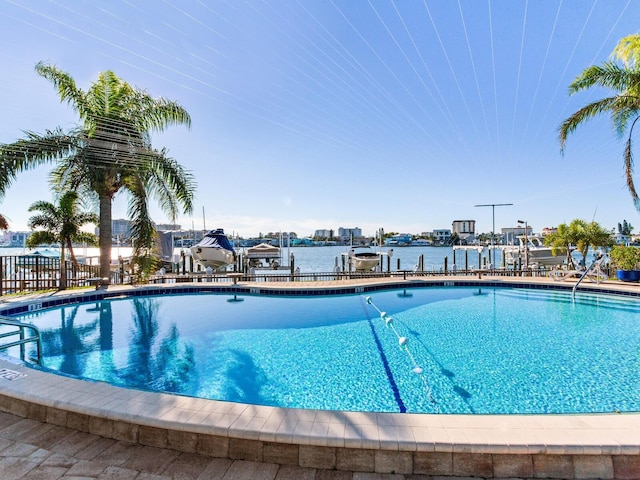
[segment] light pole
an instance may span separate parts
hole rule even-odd
[[[514,204],[508,203],[503,203],[501,204],[486,204],[474,205],[474,207],[492,207],[492,223],[491,244],[490,251],[492,258],[492,262],[495,262],[494,242],[495,222],[495,206],[511,206]],[[480,269],[480,264],[479,267]]]
[[[528,226],[527,221],[518,220],[516,221],[520,224],[524,224],[525,226],[525,269],[528,269]]]

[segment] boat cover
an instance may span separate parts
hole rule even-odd
[[[280,255],[280,248],[264,243],[258,245],[247,249],[246,254],[247,258],[278,258]]]
[[[224,233],[223,229],[210,230],[199,243],[194,247],[220,248],[228,250],[233,252],[234,250],[232,245],[228,238]]]

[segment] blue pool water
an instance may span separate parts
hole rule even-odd
[[[287,407],[354,411],[450,413],[558,413],[640,411],[640,304],[637,300],[603,295],[577,294],[574,302],[566,292],[515,288],[437,287],[374,292],[363,295],[307,297],[279,297],[211,294],[171,295],[113,299],[43,310],[22,317],[40,327],[43,337],[45,367],[75,376],[109,382],[118,385],[221,400]],[[393,317],[389,325],[380,315],[378,309]],[[406,345],[400,345],[398,338],[406,337]]]

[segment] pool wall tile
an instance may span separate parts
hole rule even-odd
[[[266,463],[271,463],[283,465],[298,465],[299,453],[299,446],[294,444],[285,444],[269,442],[264,442],[263,447],[263,461]]]
[[[493,475],[494,477],[503,478],[529,478],[533,477],[533,459],[531,455],[511,455],[508,454],[504,455],[492,455]]]
[[[128,422],[120,421],[113,421],[113,437],[115,440],[128,442],[131,443],[139,443],[139,433],[140,427],[136,424]]]
[[[190,453],[196,453],[198,440],[198,435],[194,433],[172,430],[168,430],[167,437],[167,447],[174,450]]]
[[[89,432],[89,416],[85,414],[74,412],[69,412],[67,416],[67,427],[76,430],[83,432]]]
[[[358,472],[375,472],[375,450],[357,449],[352,449],[336,448],[336,469],[338,470]]]
[[[461,453],[453,452],[453,470],[452,475],[460,477],[493,477],[493,459],[491,454],[475,453]]]
[[[259,462],[263,462],[263,442],[237,438],[229,438],[229,458],[235,460],[241,460]]]
[[[66,427],[67,423],[68,412],[66,410],[53,407],[47,407],[46,419],[46,423],[50,423],[51,424]]]
[[[413,473],[435,476],[449,476],[453,475],[453,453],[437,452],[413,452]]]
[[[570,479],[574,478],[573,460],[570,455],[532,455],[533,469],[535,478],[566,479]]]
[[[323,469],[335,469],[337,464],[337,449],[332,447],[322,447],[316,446],[300,445],[299,450],[299,465],[303,467]]]
[[[197,442],[196,453],[217,458],[229,458],[229,437],[206,434],[197,434]]]
[[[628,480],[632,479],[635,480],[640,479],[640,456],[617,455],[612,457],[612,459],[614,470],[615,478]]]
[[[374,455],[375,459],[375,472],[385,474],[409,474],[413,473],[413,457],[411,452],[394,452],[382,450],[376,450]]]
[[[608,456],[590,455],[577,455],[573,457],[574,475],[574,479],[591,479],[595,478],[602,479],[615,479],[612,459]]]
[[[113,434],[114,430],[113,427],[114,421],[109,419],[95,416],[91,416],[89,419],[89,433],[107,438],[113,438]]]

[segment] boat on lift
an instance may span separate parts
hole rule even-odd
[[[522,264],[535,265],[548,267],[566,264],[567,256],[567,252],[566,248],[557,248],[555,254],[550,246],[545,246],[543,237],[536,235],[517,235],[520,242],[519,246],[503,249],[506,261],[509,265],[521,263]]]
[[[282,259],[281,250],[279,247],[265,243],[260,243],[260,244],[247,249],[243,256],[245,264],[251,269],[262,269],[277,270],[282,268]],[[285,265],[283,269],[289,269]]]
[[[386,255],[386,256],[392,257],[393,248],[386,252],[377,251],[368,246],[363,245],[361,246],[352,246],[347,253],[342,254],[347,257],[348,264],[357,272],[369,272],[376,268],[381,262],[381,258]]]
[[[216,229],[210,231],[204,235],[203,239],[197,244],[190,248],[192,257],[205,268],[209,267],[214,270],[223,270],[229,265],[233,264],[235,260],[235,252],[232,244],[228,238],[224,233],[223,229]]]

